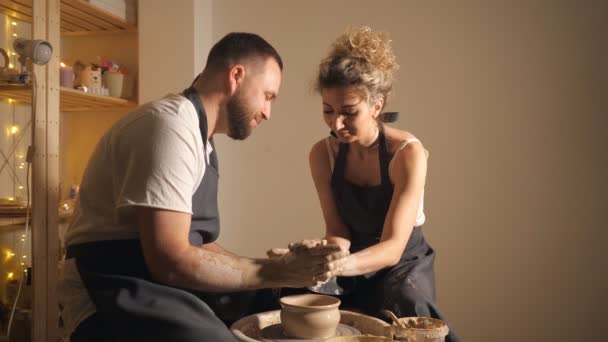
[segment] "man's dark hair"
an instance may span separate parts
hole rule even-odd
[[[242,62],[246,59],[258,57],[270,57],[274,59],[282,71],[283,67],[282,59],[276,50],[265,40],[261,37],[252,33],[234,32],[228,34],[215,44],[210,51],[208,56],[207,63],[205,68],[215,69],[226,68]]]

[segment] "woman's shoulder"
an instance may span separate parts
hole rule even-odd
[[[326,137],[316,142],[312,147],[309,156],[309,163],[314,179],[322,179],[329,180],[333,169],[333,166],[339,144],[335,138],[331,137]]]
[[[311,155],[320,155],[318,154],[327,155],[330,153],[334,156],[336,155],[339,148],[339,143],[337,139],[331,136],[327,136],[319,140],[315,143],[313,145],[310,152]]]
[[[420,140],[412,133],[408,131],[397,129],[390,127],[385,127],[385,136],[386,136],[391,154],[394,154],[403,147],[403,144],[407,141],[415,140],[416,141]]]
[[[395,183],[394,178],[399,175],[393,175],[393,167],[402,170],[413,167],[416,169],[425,170],[428,156],[428,152],[417,137],[410,132],[391,128],[385,131],[389,144],[390,153],[393,155],[389,164],[389,175],[393,183]],[[416,141],[416,143],[411,142]]]

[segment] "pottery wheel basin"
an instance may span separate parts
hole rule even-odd
[[[247,342],[261,341],[272,342],[303,342],[322,341],[326,340],[305,340],[286,337],[281,326],[280,310],[275,310],[248,316],[236,322],[231,326],[231,330],[239,340]],[[340,323],[338,326],[336,336],[367,335],[383,336],[386,330],[389,325],[382,320],[362,314],[344,310],[340,310]]]

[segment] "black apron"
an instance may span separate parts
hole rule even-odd
[[[66,258],[75,258],[78,270],[91,299],[96,307],[96,313],[80,324],[72,336],[72,342],[93,341],[238,341],[198,293],[161,284],[153,280],[146,266],[140,240],[114,240],[112,241],[101,241],[68,246]],[[200,245],[214,241],[219,234],[219,216],[217,202],[217,188],[219,174],[217,170],[217,157],[214,149],[209,158],[204,150],[206,169],[203,179],[193,195],[193,212],[189,240],[192,245]],[[184,91],[184,96],[192,102],[197,111],[204,149],[206,149],[207,133],[207,124],[206,115],[197,91],[190,87]]]
[[[345,307],[361,310],[366,314],[386,319],[380,310],[389,309],[400,317],[423,316],[445,320],[440,313],[435,303],[434,251],[424,239],[421,227],[414,227],[398,264],[378,271],[355,277],[338,277],[337,282],[344,292],[341,298]],[[360,186],[352,183],[345,179],[346,159],[350,144],[341,143],[336,159],[331,181],[331,185],[340,217],[349,229],[351,237],[351,253],[355,253],[376,244],[380,241],[385,219],[393,196],[393,188],[389,175],[390,151],[383,129],[380,125],[379,142],[379,160],[381,175],[381,184],[376,186]],[[445,341],[460,341],[452,331]]]

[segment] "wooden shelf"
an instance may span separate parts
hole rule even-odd
[[[81,91],[73,89],[60,87],[60,112],[122,112],[130,110],[136,107],[136,103],[124,99],[107,96],[96,95],[85,93]],[[31,87],[20,85],[0,85],[0,99],[7,100],[15,100],[20,103],[31,104]]]
[[[25,217],[0,217],[0,227],[15,226],[19,226],[25,224],[26,220]]]
[[[26,221],[26,217],[24,216],[8,217],[4,217],[0,216],[0,227],[7,227],[5,229],[10,229],[10,227],[19,227],[25,225]],[[64,223],[68,221],[72,217],[73,211],[67,212],[59,210],[58,214],[59,222]],[[30,212],[30,223],[32,218]]]
[[[106,33],[133,32],[137,30],[136,26],[112,14],[94,6],[83,0],[60,0],[60,26],[62,34],[67,35],[80,35]],[[30,23],[32,22],[32,0],[0,0],[0,13],[4,13],[18,20]]]

